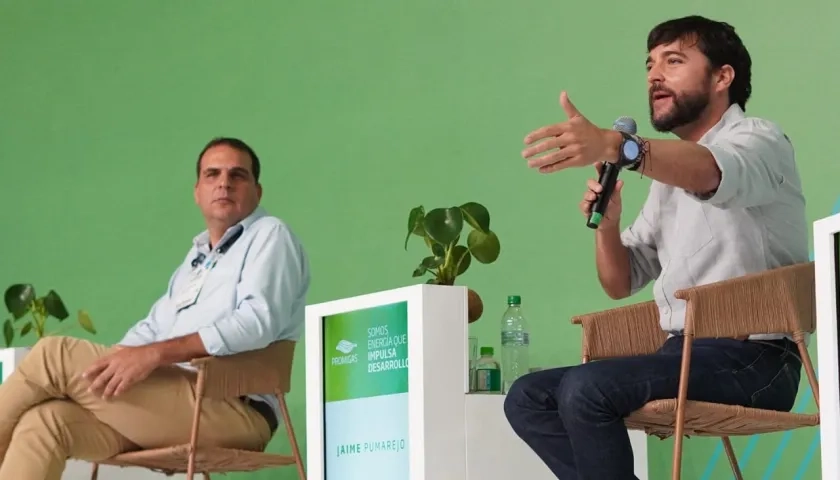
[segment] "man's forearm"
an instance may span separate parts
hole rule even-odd
[[[599,228],[596,232],[596,263],[599,280],[605,292],[613,299],[621,299],[629,296],[631,291],[630,261],[628,249],[621,242],[619,227],[615,227]]]
[[[194,333],[185,336],[179,337],[164,341],[152,343],[146,346],[154,351],[158,359],[158,363],[162,366],[176,363],[187,362],[196,358],[208,356],[208,353],[198,333]]]
[[[694,142],[668,139],[659,140],[651,139],[643,139],[646,154],[639,170],[641,174],[667,185],[678,187],[690,192],[701,194],[709,193],[716,190],[721,180],[721,173],[711,152],[706,148]],[[615,131],[609,131],[609,143],[608,160],[613,161],[618,158],[618,152],[623,139],[622,135]]]

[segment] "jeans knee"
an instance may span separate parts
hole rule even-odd
[[[533,408],[536,403],[539,403],[535,397],[534,384],[532,374],[524,375],[513,382],[506,394],[503,406],[504,413],[511,426],[516,430],[520,422],[522,416],[522,412]]]
[[[564,420],[578,418],[588,419],[606,412],[606,397],[603,392],[603,387],[599,375],[595,375],[582,365],[567,373],[558,393],[558,408]]]

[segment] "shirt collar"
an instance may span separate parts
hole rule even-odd
[[[239,229],[245,230],[257,220],[267,214],[265,210],[260,206],[258,206],[252,213],[236,224],[235,224],[227,229],[220,240],[222,242]],[[210,238],[208,230],[205,230],[194,237],[193,242],[194,246],[199,249],[209,249]]]
[[[718,133],[728,125],[741,120],[745,119],[745,114],[741,107],[737,103],[733,103],[724,113],[719,121],[700,138],[697,143],[702,144],[709,144],[713,142]]]

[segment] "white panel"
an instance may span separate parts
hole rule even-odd
[[[820,385],[821,445],[822,478],[840,478],[840,464],[837,453],[840,446],[840,372],[838,372],[837,279],[835,275],[836,255],[834,244],[834,236],[840,232],[840,214],[816,221],[814,225],[814,250],[816,293],[817,325],[816,333],[818,350],[818,380]]]
[[[416,363],[411,363],[409,370],[410,384],[409,388],[412,436],[410,441],[422,444],[422,449],[415,449],[412,442],[412,480],[437,480],[450,479],[457,480],[466,478],[466,437],[464,403],[465,358],[467,347],[467,291],[466,287],[423,285],[422,315],[410,319],[409,330],[410,334],[409,349],[414,358],[421,358],[422,368],[415,371]],[[422,431],[422,436],[413,433]]]

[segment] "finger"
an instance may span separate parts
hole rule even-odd
[[[89,387],[89,391],[96,392],[102,392],[104,388],[114,375],[116,370],[110,366],[98,374]]]
[[[82,374],[83,379],[91,380],[95,378],[103,371],[107,368],[108,364],[108,359],[109,358],[105,357],[98,360],[89,366]]]
[[[591,179],[587,180],[587,186],[588,188],[591,192],[600,193],[603,189],[602,185],[595,180],[594,179]]]
[[[123,379],[114,391],[114,396],[117,397],[121,395],[127,391],[135,382],[131,381],[127,379]]]
[[[588,216],[590,213],[592,208],[593,202],[584,200],[580,202],[579,207],[581,211],[584,216]]]
[[[569,167],[574,164],[576,157],[573,157],[568,159],[562,160],[552,164],[544,166],[539,168],[539,173],[552,173]]]
[[[560,141],[559,137],[554,137],[537,144],[526,149],[522,151],[522,158],[528,158],[547,151],[560,147]]]
[[[599,177],[600,177],[603,167],[603,163],[601,162],[596,162],[594,165],[597,173]]]
[[[560,103],[564,111],[569,119],[579,116],[583,116],[581,114],[571,101],[568,96],[567,92],[563,91],[560,95]]]
[[[594,192],[591,191],[587,191],[584,195],[583,200],[587,202],[593,202],[598,198],[598,194]]]
[[[557,137],[568,131],[568,123],[564,122],[551,125],[537,129],[531,132],[525,137],[524,142],[526,144],[531,144],[542,139],[550,137]]]
[[[111,378],[105,387],[101,397],[105,398],[111,398],[119,385],[123,380],[123,374],[114,374]]]

